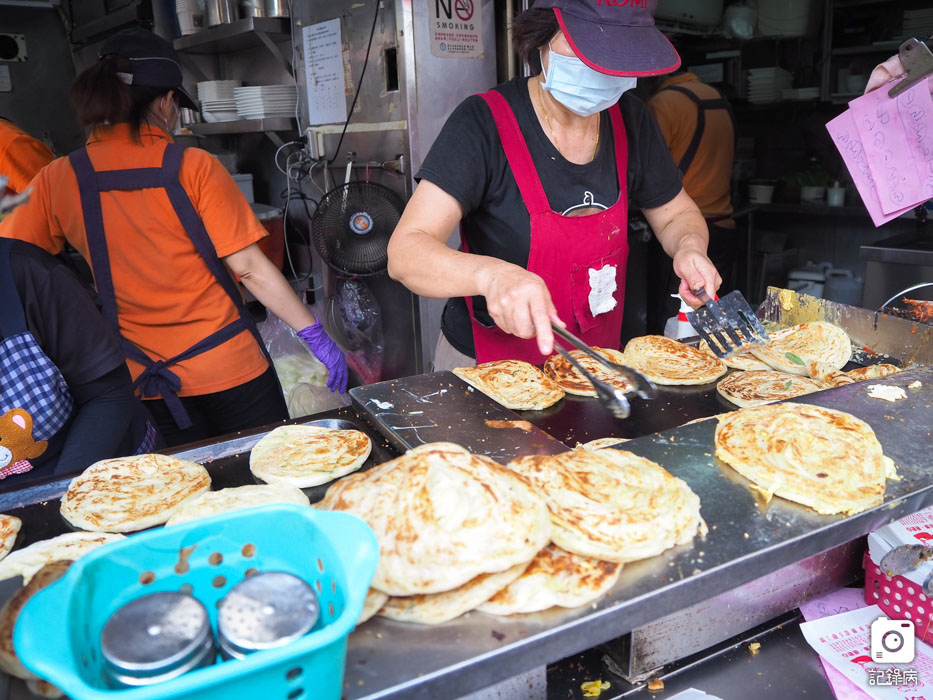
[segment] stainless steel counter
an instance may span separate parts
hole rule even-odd
[[[860,249],[860,258],[867,261],[913,265],[929,266],[933,265],[933,232],[928,232],[924,235],[916,233],[903,234],[884,239],[869,245],[863,245]]]
[[[714,420],[646,436],[625,443],[624,448],[658,462],[675,475],[685,480],[700,497],[701,511],[711,530],[706,538],[625,567],[616,587],[599,602],[584,610],[558,611],[500,619],[474,612],[440,627],[418,627],[375,618],[350,637],[346,682],[346,698],[434,698],[460,695],[608,641],[647,623],[863,535],[899,517],[933,504],[933,370],[924,366],[873,383],[905,385],[918,378],[923,387],[910,390],[908,398],[894,404],[867,398],[865,382],[800,398],[804,402],[849,411],[873,426],[886,452],[899,467],[902,480],[889,482],[884,504],[851,517],[823,516],[778,498],[765,506],[757,501],[745,480],[712,456]]]
[[[643,685],[631,686],[620,676],[602,649],[597,648],[570,658],[548,670],[548,698],[580,698],[580,686],[584,681],[600,680],[610,682],[610,687],[600,695],[600,700],[619,700],[623,698],[664,699],[692,687],[724,700],[790,700],[800,698],[811,700],[830,700],[834,697],[817,654],[808,646],[799,628],[800,618],[795,612],[760,627],[750,634],[729,642],[690,659],[678,667],[660,677],[665,689],[652,694]],[[747,645],[751,639],[761,644],[756,654],[751,653]]]
[[[894,294],[916,284],[933,281],[933,234],[923,228],[915,232],[891,237],[860,248],[860,258],[866,261],[865,281],[862,302],[867,308],[877,308]],[[930,298],[922,295],[916,298]]]
[[[778,498],[766,505],[759,502],[745,480],[712,456],[715,419],[646,435],[624,443],[624,448],[658,462],[690,485],[701,500],[701,513],[711,529],[706,538],[625,567],[617,585],[607,596],[588,608],[500,618],[473,612],[441,626],[425,627],[375,618],[350,635],[344,698],[454,698],[586,650],[675,613],[858,538],[896,518],[933,504],[933,367],[918,367],[877,381],[855,384],[802,397],[798,401],[844,410],[865,420],[873,427],[886,452],[898,466],[902,480],[889,482],[884,504],[851,517],[823,516]],[[930,340],[923,332],[902,332],[902,320],[851,312],[832,304],[816,309],[804,303],[792,313],[832,315],[857,343],[883,352],[898,347],[912,360],[929,362]],[[183,456],[205,462],[218,487],[249,483],[248,451],[263,430],[185,449]],[[64,528],[54,501],[68,483],[59,481],[0,498],[8,509],[31,502],[36,524],[49,529]],[[906,385],[921,380],[922,387],[908,390],[908,399],[891,404],[866,397],[867,383]],[[372,463],[392,457],[390,448],[376,439]],[[359,421],[349,410],[328,413],[329,418]],[[724,699],[750,696],[718,693]],[[451,429],[448,439],[459,438]]]

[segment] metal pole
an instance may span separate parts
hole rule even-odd
[[[507,80],[516,77],[516,58],[513,46],[513,39],[512,22],[514,15],[514,0],[506,0],[506,60]]]

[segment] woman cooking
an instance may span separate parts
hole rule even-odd
[[[708,231],[701,213],[682,187],[680,175],[654,121],[637,98],[624,94],[640,77],[667,73],[679,67],[679,55],[653,24],[654,0],[607,3],[591,0],[538,0],[533,8],[514,18],[513,30],[517,51],[535,75],[512,80],[483,95],[468,98],[453,112],[417,174],[421,180],[394,233],[389,246],[389,274],[416,293],[430,297],[451,297],[445,308],[435,362],[437,370],[509,357],[541,364],[554,347],[550,322],[562,324],[592,345],[619,348],[627,252],[628,200],[641,209],[682,280],[680,291],[689,304],[701,305],[690,290],[716,290],[722,280],[706,255]],[[459,221],[463,251],[450,250],[445,242]]]
[[[33,181],[31,198],[0,225],[0,236],[21,238],[57,254],[67,240],[91,264],[104,316],[120,333],[121,347],[137,386],[169,446],[288,418],[285,403],[265,349],[230,272],[238,276],[248,291],[295,330],[330,371],[329,388],[345,391],[347,372],[344,356],[256,244],[266,233],[224,167],[207,152],[174,144],[169,136],[178,120],[179,104],[194,106],[181,89],[182,74],[170,43],[137,27],[115,35],[101,45],[100,60],[77,76],[70,92],[82,124],[91,130],[86,147],[46,166]]]

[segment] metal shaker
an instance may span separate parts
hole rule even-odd
[[[104,674],[113,687],[133,687],[154,684],[179,676],[191,670],[212,664],[217,656],[208,613],[201,603],[190,595],[176,592],[161,592],[143,596],[128,603],[111,615],[101,632],[101,646]]]
[[[303,636],[312,630],[320,615],[319,602],[311,586],[297,576],[284,572],[264,572],[247,578],[235,586],[219,603],[217,621],[218,645],[224,658],[241,658],[256,651],[282,646]]]

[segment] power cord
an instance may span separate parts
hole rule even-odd
[[[334,157],[327,161],[329,165],[334,163],[339,155],[343,140],[359,97],[369,60],[376,23],[383,0],[375,0],[375,6],[366,55],[354,96],[335,151]]]

